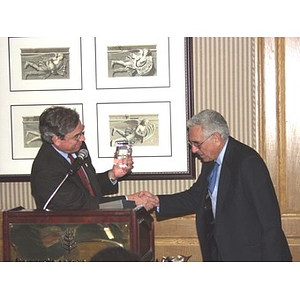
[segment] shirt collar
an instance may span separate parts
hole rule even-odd
[[[229,139],[227,139],[225,144],[218,157],[216,161],[220,166],[222,164],[225,153],[228,143]]]
[[[58,149],[52,144],[52,147],[62,156],[67,160],[68,160],[68,153],[66,153]]]

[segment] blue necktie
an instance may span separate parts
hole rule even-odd
[[[214,165],[214,166],[209,176],[208,175],[209,186],[208,184],[208,189],[212,195],[215,186],[218,170],[219,165],[216,161]]]

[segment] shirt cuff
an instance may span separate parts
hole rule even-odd
[[[116,185],[117,184],[117,180],[112,180],[110,177],[109,179],[113,185]]]

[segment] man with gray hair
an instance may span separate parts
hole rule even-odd
[[[231,137],[227,123],[221,114],[213,110],[207,109],[195,115],[187,122],[189,142],[192,153],[199,157],[202,163],[202,168],[200,176],[190,189],[170,195],[161,195],[155,196],[159,204],[156,211],[158,219],[196,213],[196,225],[201,248],[203,261],[291,261],[292,257],[282,228],[280,211],[274,187],[267,168],[263,160],[255,150]]]

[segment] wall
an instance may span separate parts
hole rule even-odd
[[[255,81],[255,38],[193,38],[194,66],[194,112],[207,108],[216,109],[226,117],[231,131],[231,135],[256,149],[256,142],[257,126],[256,122]],[[201,261],[201,256],[194,226],[194,215],[182,218],[159,222],[156,222],[156,234],[155,238],[156,246],[156,257],[160,258],[164,255],[192,254],[192,261]],[[121,182],[120,187],[120,194],[128,194],[135,191],[145,189],[157,194],[172,193],[189,188],[194,180],[150,180],[146,181]],[[30,209],[35,207],[31,196],[29,183],[0,183],[0,209],[5,210],[20,205]],[[196,174],[200,173],[201,167],[200,162],[196,162]],[[185,226],[187,230],[182,230]]]

